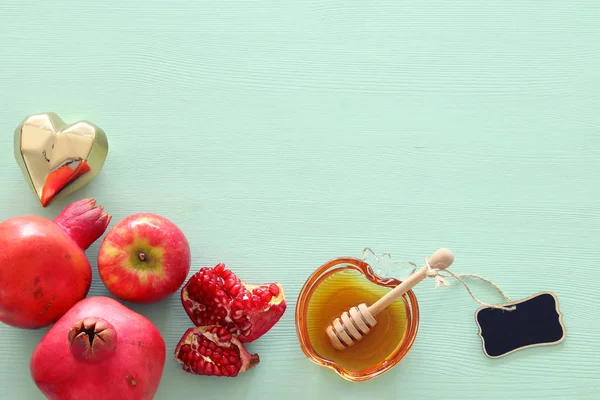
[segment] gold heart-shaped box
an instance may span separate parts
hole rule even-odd
[[[20,168],[41,205],[45,207],[54,199],[63,197],[79,189],[91,181],[101,170],[108,153],[108,143],[106,135],[102,129],[88,121],[79,121],[68,126],[56,113],[45,113],[28,116],[15,131],[14,140],[14,155]]]

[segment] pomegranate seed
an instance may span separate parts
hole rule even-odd
[[[232,338],[232,334],[228,332],[225,333],[225,334],[220,337],[222,338],[220,338],[222,342],[226,342],[230,340]]]
[[[239,309],[239,310],[243,309],[243,304],[241,300],[239,299],[234,300],[232,308],[233,309]]]
[[[236,283],[230,290],[229,292],[232,297],[236,297],[241,291],[242,289],[242,285],[238,283]]]
[[[270,302],[271,298],[273,297],[270,292],[262,292],[260,296],[262,300],[266,303]]]
[[[205,354],[202,354],[208,357],[210,357],[212,355],[213,351],[210,349],[206,349],[205,352]]]
[[[265,303],[259,296],[253,296],[252,300],[254,308],[262,308]]]
[[[210,349],[214,351],[216,348],[216,344],[213,342],[209,342],[208,346],[209,346]]]
[[[279,295],[279,287],[275,284],[270,284],[269,287],[269,292],[275,297]]]
[[[244,308],[246,309],[250,309],[252,306],[252,302],[251,298],[247,297],[243,299]]]
[[[222,365],[226,365],[230,362],[229,361],[225,356],[222,356],[219,361],[220,364]]]
[[[238,325],[241,330],[245,330],[249,329],[249,328],[251,324],[248,320],[243,320],[245,321],[241,321]]]
[[[211,375],[213,372],[213,364],[209,363],[207,363],[205,369],[205,371],[207,375]]]
[[[221,274],[225,269],[225,264],[223,263],[218,263],[214,268],[214,272],[218,273],[216,274]]]
[[[231,376],[235,376],[236,372],[236,367],[233,365],[227,365],[227,367],[226,367],[230,375]]]

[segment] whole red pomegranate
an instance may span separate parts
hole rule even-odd
[[[87,296],[91,284],[92,270],[84,251],[105,232],[111,218],[100,206],[96,207],[95,199],[83,199],[70,204],[53,220],[37,216],[22,216],[11,218],[0,223],[0,303],[0,321],[8,325],[25,329],[35,329],[48,326],[55,322],[76,303]]]
[[[221,325],[238,338],[240,342],[252,342],[266,333],[280,320],[286,309],[286,302],[283,288],[280,283],[270,283],[259,285],[253,285],[242,281],[231,271],[226,269],[225,264],[221,263],[212,268],[204,267],[191,277],[181,291],[181,300],[184,308],[194,324],[198,326]]]
[[[181,364],[184,371],[194,374],[233,377],[237,376],[240,372],[244,372],[258,364],[260,360],[258,354],[249,354],[240,341],[233,336],[223,326],[203,326],[188,329],[175,348],[175,360]]]
[[[77,399],[112,400],[151,400],[154,396],[162,378],[166,356],[165,342],[157,328],[148,319],[110,298],[101,296],[83,299],[70,309],[46,334],[33,352],[30,362],[31,375],[39,390],[50,400],[73,400]]]

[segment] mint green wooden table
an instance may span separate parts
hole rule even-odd
[[[595,0],[553,1],[208,1],[46,1],[0,0],[0,151],[0,219],[29,213],[54,217],[70,199],[95,196],[117,220],[137,211],[152,211],[172,218],[186,233],[192,246],[194,270],[223,261],[245,280],[282,282],[288,294],[289,310],[272,332],[248,347],[262,356],[259,368],[232,380],[187,375],[168,359],[157,399],[275,398],[412,399],[599,399],[600,319],[597,274],[600,239],[600,3]],[[448,246],[457,254],[453,271],[477,273],[492,279],[516,299],[547,289],[558,294],[568,334],[562,345],[526,350],[495,361],[484,357],[473,316],[477,306],[459,284],[435,291],[431,281],[415,288],[422,314],[417,341],[405,360],[388,374],[369,382],[354,385],[309,362],[302,354],[295,334],[293,313],[298,293],[306,277],[322,263],[337,256],[359,256],[364,246],[419,262],[440,246]],[[106,129],[111,147],[104,171],[87,189],[44,210],[38,207],[12,157],[12,132],[24,116],[54,110],[68,122],[86,118]],[[28,357],[44,331],[20,331],[0,326],[0,399],[41,399],[29,376]],[[170,352],[190,323],[176,296],[159,305],[132,307],[152,319],[164,334]],[[475,293],[488,302],[500,300],[489,287],[475,285]],[[106,295],[96,273],[91,295]],[[95,265],[98,242],[87,251]]]

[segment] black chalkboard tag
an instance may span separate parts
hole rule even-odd
[[[483,306],[476,311],[475,316],[483,346],[484,353],[491,358],[498,358],[523,349],[540,346],[555,345],[561,343],[566,338],[566,332],[556,295],[550,292],[541,292],[522,300],[514,301],[503,305],[507,306],[516,305],[515,310],[509,311]]]

